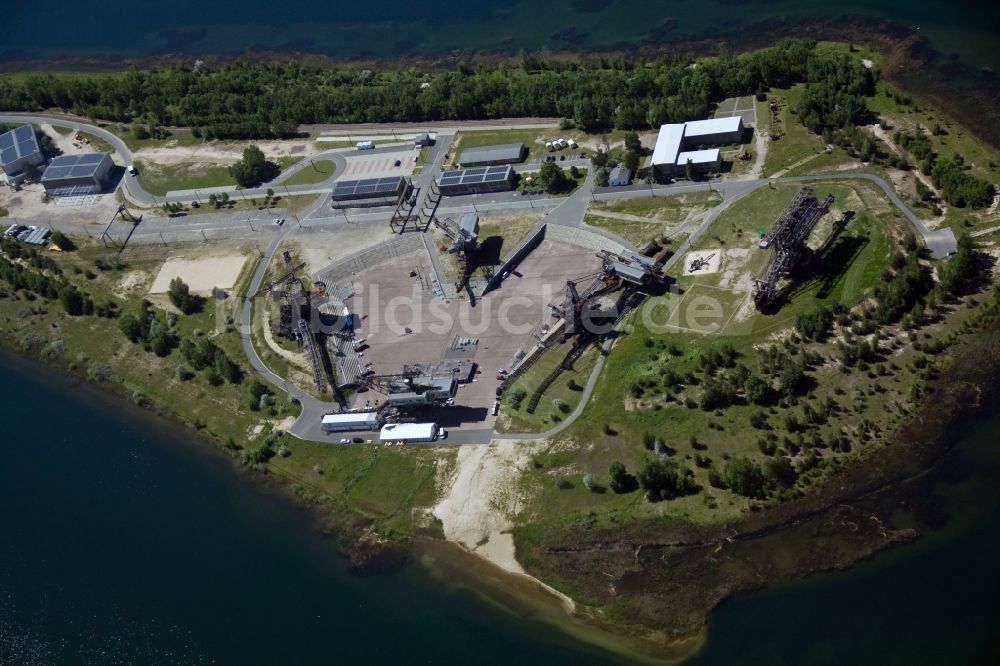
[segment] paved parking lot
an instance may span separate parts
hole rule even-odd
[[[352,180],[366,178],[375,178],[396,175],[408,176],[412,174],[419,152],[411,148],[394,152],[367,155],[362,151],[345,155],[347,165],[339,178]],[[393,166],[396,160],[400,161],[400,167]]]
[[[737,98],[729,98],[721,101],[712,117],[719,118],[730,117],[736,115],[742,116],[744,125],[756,126],[756,122],[755,100],[753,96],[748,96]]]
[[[566,280],[580,278],[598,271],[601,263],[592,251],[576,246],[546,240],[516,268],[500,287],[471,306],[467,299],[443,300],[434,296],[429,286],[430,263],[425,251],[413,252],[357,274],[353,279],[357,294],[348,304],[359,320],[356,337],[366,337],[369,345],[363,360],[370,363],[377,374],[397,374],[405,363],[433,363],[443,360],[458,337],[479,340],[472,359],[480,367],[475,381],[460,387],[454,406],[435,410],[426,416],[449,428],[458,430],[491,428],[494,420],[490,409],[495,399],[497,369],[509,366],[516,352],[530,350],[543,326],[555,322],[547,305],[564,293]],[[354,407],[364,407],[367,401],[377,403],[383,396],[375,392],[355,395]]]

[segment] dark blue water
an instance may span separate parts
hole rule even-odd
[[[621,661],[538,620],[531,612],[506,609],[415,565],[395,574],[360,579],[347,574],[333,544],[319,536],[309,514],[235,472],[230,461],[166,423],[125,407],[99,392],[0,353],[0,403],[6,407],[0,450],[0,502],[4,516],[0,555],[0,664],[320,664],[361,662],[373,664],[605,664]],[[949,520],[915,544],[898,548],[854,569],[735,598],[713,615],[706,651],[695,660],[700,664],[1000,664],[996,601],[1000,593],[1000,568],[995,566],[1000,535],[1000,416],[978,425],[926,479],[925,492]]]
[[[779,586],[723,604],[713,616],[707,648],[696,664],[946,664],[1000,664],[1000,633],[996,632],[999,619],[1000,573],[996,556],[1000,544],[1000,414],[976,426],[953,452],[931,471],[925,491],[949,521],[943,529],[928,532],[919,542],[880,555],[848,572],[828,574],[803,583]]]
[[[197,56],[208,54],[240,54],[248,49],[309,52],[349,58],[364,56],[386,57],[445,52],[452,49],[496,50],[541,49],[593,50],[638,44],[652,37],[666,42],[730,31],[776,17],[821,17],[834,19],[847,13],[889,19],[927,34],[936,48],[974,67],[1000,68],[1000,49],[996,49],[996,35],[1000,27],[1000,3],[989,0],[909,0],[843,0],[835,3],[822,0],[571,0],[484,2],[473,0],[426,0],[422,3],[397,0],[328,0],[290,0],[277,4],[260,0],[178,0],[168,3],[139,0],[123,3],[94,3],[85,5],[67,0],[5,3],[0,28],[0,60],[146,56],[167,53]]]
[[[448,586],[416,565],[394,575],[359,578],[347,574],[333,544],[318,536],[308,514],[234,472],[228,460],[206,452],[205,445],[190,444],[183,432],[127,410],[87,387],[60,382],[32,367],[0,355],[0,404],[5,405],[4,432],[0,449],[0,504],[4,514],[0,556],[0,664],[330,664],[334,663],[419,664],[608,663],[606,655],[542,624],[486,603],[467,590]]]

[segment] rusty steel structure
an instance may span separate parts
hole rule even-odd
[[[817,199],[811,188],[805,187],[799,190],[789,205],[776,222],[770,233],[759,242],[759,248],[774,250],[763,276],[755,279],[752,296],[757,309],[764,309],[773,302],[777,292],[778,279],[791,276],[812,254],[805,241],[820,218],[829,211],[834,201],[833,195],[828,195],[821,201]]]

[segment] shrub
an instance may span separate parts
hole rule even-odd
[[[609,466],[609,485],[613,492],[620,494],[631,492],[638,488],[638,482],[635,476],[628,473],[623,463],[616,461]]]

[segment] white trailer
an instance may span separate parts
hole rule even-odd
[[[368,431],[375,430],[378,425],[377,412],[355,412],[353,413],[333,413],[324,415],[322,419],[322,429],[326,432],[341,432]]]
[[[380,441],[384,443],[414,443],[431,442],[438,438],[439,428],[436,423],[396,423],[383,426],[380,433]]]

